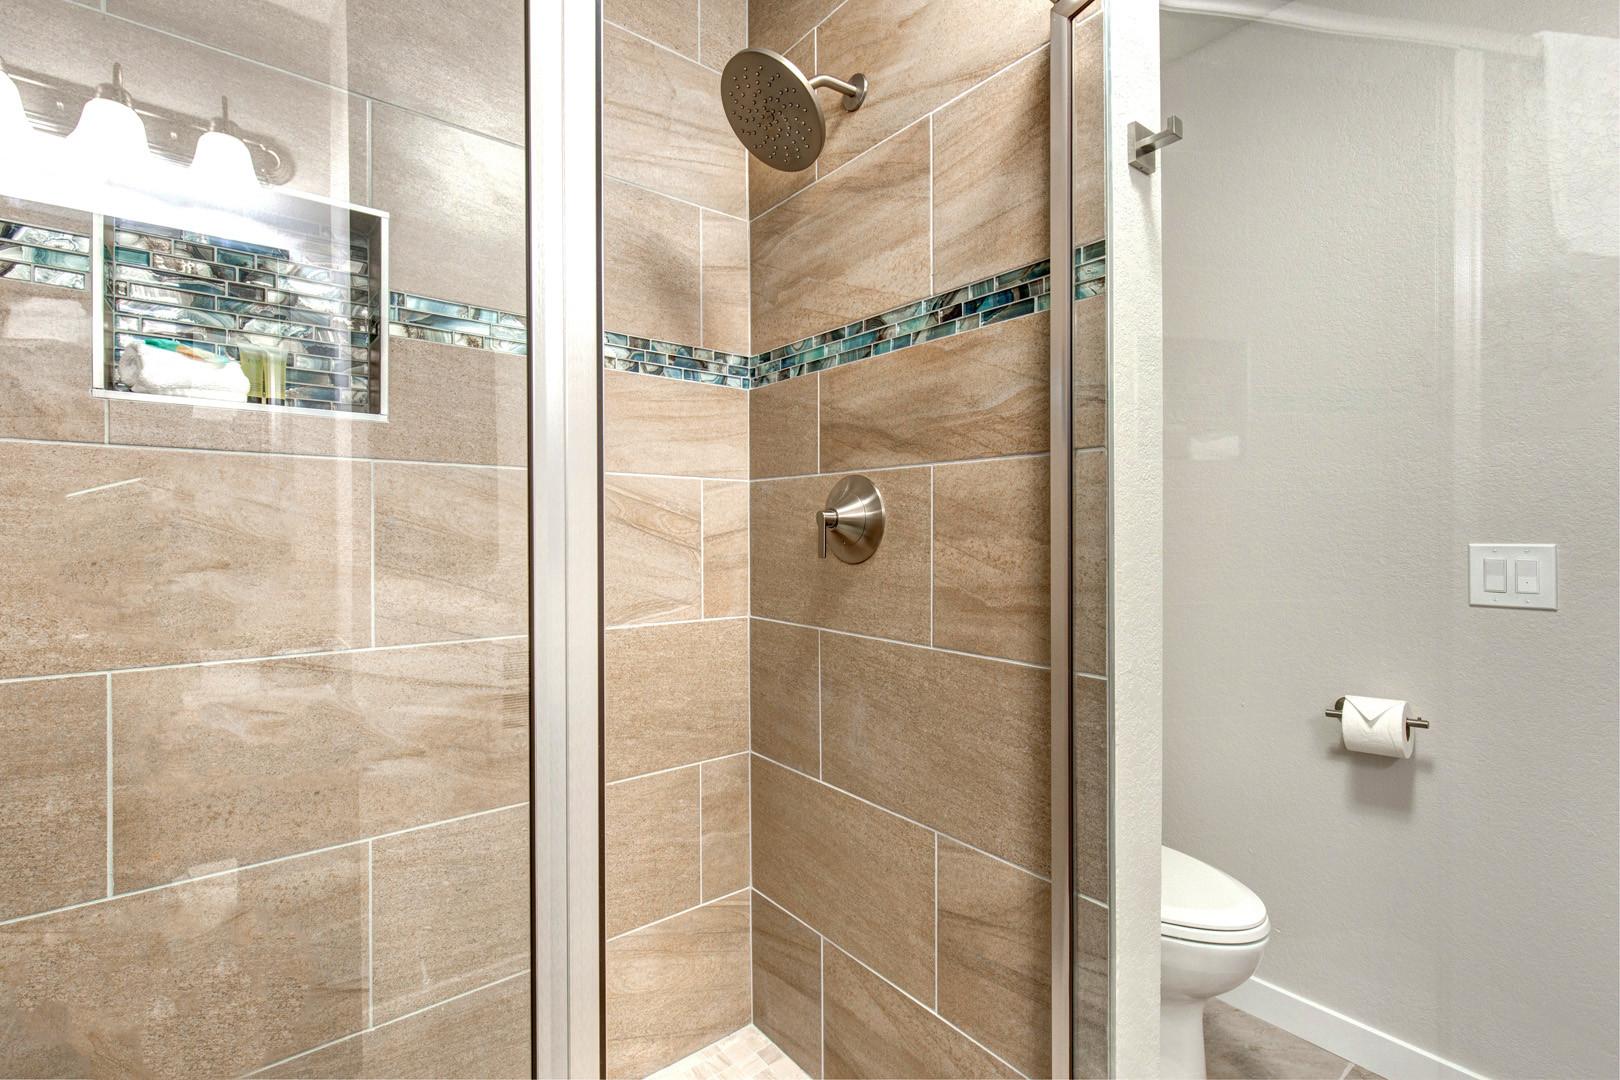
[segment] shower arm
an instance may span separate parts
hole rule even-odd
[[[864,101],[868,87],[865,74],[855,74],[849,82],[830,75],[817,75],[807,80],[807,85],[812,89],[830,88],[836,90],[844,96],[843,106],[846,111],[855,112]]]

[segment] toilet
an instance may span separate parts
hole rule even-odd
[[[1235,878],[1176,849],[1161,847],[1161,1076],[1167,1078],[1204,1080],[1206,1076],[1203,1018],[1207,1000],[1235,989],[1256,972],[1271,928],[1262,900]]]

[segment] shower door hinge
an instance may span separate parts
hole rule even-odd
[[[1180,140],[1183,133],[1182,120],[1177,116],[1166,117],[1164,129],[1155,133],[1140,123],[1133,122],[1128,125],[1127,136],[1130,167],[1150,176],[1156,171],[1156,151]]]

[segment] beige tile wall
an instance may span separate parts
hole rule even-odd
[[[749,394],[753,515],[752,696],[755,1022],[813,1076],[1039,1076],[1049,1072],[1049,760],[1048,317],[1040,314],[755,390]],[[757,352],[1047,255],[1047,2],[1000,4],[989,18],[982,2],[756,2],[749,21],[753,44],[798,50],[832,75],[863,70],[874,83],[868,105],[849,115],[828,100],[829,146],[814,172],[753,187],[753,322]],[[1106,470],[1103,453],[1103,299],[1079,304],[1076,353],[1078,666],[1081,890],[1106,896],[1103,694]],[[836,479],[855,471],[872,478],[890,514],[878,555],[858,566],[816,559],[813,517]],[[1105,917],[1089,921],[1080,991],[1093,1013],[1107,961],[1093,954]],[[1080,32],[1081,77],[1101,81],[1100,38],[1091,24]],[[1102,144],[1078,134],[1079,171],[1100,176]],[[1081,1058],[1095,1068],[1096,1032],[1088,1031]],[[1101,225],[1086,205],[1082,229]]]
[[[528,1075],[526,359],[396,338],[391,343],[389,422],[94,399],[90,394],[90,296],[7,281],[0,286],[0,541],[11,556],[0,608],[0,934],[0,1074],[39,1076],[243,1074],[282,1061],[281,1075]],[[297,163],[293,187],[390,211],[393,287],[512,311],[524,308],[521,5],[477,0],[448,25],[433,4],[350,1],[332,18],[305,18],[273,3],[8,2],[7,64],[95,84],[118,59],[135,97],[208,116],[229,93],[234,118],[284,141]],[[0,216],[89,233],[88,216],[2,201]]]

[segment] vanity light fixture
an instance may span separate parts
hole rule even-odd
[[[228,98],[222,97],[220,114],[211,121],[208,130],[199,137],[189,172],[198,196],[210,202],[238,206],[254,201],[261,191],[251,152],[230,119]]]
[[[116,175],[141,166],[149,156],[149,147],[144,123],[133,107],[133,101],[123,85],[121,64],[114,62],[112,81],[98,86],[93,97],[84,104],[78,123],[67,137],[67,143],[81,159],[92,159],[96,162],[95,173],[99,175]]]

